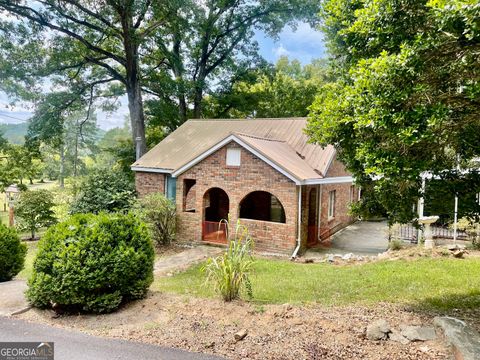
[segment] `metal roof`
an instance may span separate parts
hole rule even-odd
[[[322,178],[325,173],[335,154],[335,148],[330,145],[324,148],[318,145],[308,143],[308,138],[303,130],[306,125],[307,118],[270,118],[268,119],[213,119],[189,120],[172,133],[138,160],[131,166],[135,170],[141,169],[145,171],[174,172],[183,167],[229,136],[233,134],[300,180],[316,178]]]

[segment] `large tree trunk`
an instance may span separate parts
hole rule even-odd
[[[129,104],[129,110],[131,122],[133,140],[135,145],[136,153],[136,158],[137,160],[146,153],[147,149],[146,144],[145,128],[144,113],[143,104],[140,85],[138,81],[127,86],[127,92]]]
[[[195,85],[194,104],[193,116],[196,120],[197,119],[201,118],[202,112],[203,89],[203,80],[198,79]]]
[[[129,105],[129,109],[132,131],[132,135],[135,146],[137,160],[146,153],[147,149],[146,144],[144,111],[142,97],[140,79],[139,73],[138,36],[135,32],[136,30],[133,24],[133,10],[131,6],[127,5],[121,15],[123,34],[123,42],[125,53],[126,86]]]

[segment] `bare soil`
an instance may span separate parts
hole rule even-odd
[[[391,341],[370,341],[365,338],[365,329],[368,324],[382,318],[387,320],[393,328],[399,328],[400,324],[417,325],[432,325],[431,315],[412,312],[402,306],[387,304],[380,304],[373,308],[356,306],[327,308],[317,305],[306,306],[276,305],[257,305],[239,301],[227,303],[214,299],[202,299],[150,291],[146,299],[128,304],[115,313],[104,315],[69,315],[55,318],[52,311],[32,310],[19,316],[25,320],[46,323],[56,326],[80,330],[94,335],[138,341],[193,351],[220,355],[230,359],[305,359],[311,360],[324,359],[389,359],[449,359],[450,352],[441,338],[425,342],[415,342],[405,345]],[[234,334],[244,329],[248,331],[248,335],[241,341],[235,341]]]

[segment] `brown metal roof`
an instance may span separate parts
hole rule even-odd
[[[131,166],[152,169],[162,169],[173,172],[190,162],[232,134],[236,135],[272,161],[289,172],[300,180],[323,177],[335,154],[333,146],[323,147],[308,143],[308,139],[303,130],[306,125],[306,118],[272,118],[268,119],[232,119],[190,120],[186,122],[138,160]]]

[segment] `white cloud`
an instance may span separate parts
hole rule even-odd
[[[290,56],[291,54],[291,52],[284,47],[283,44],[279,44],[279,46],[278,47],[274,47],[272,50],[277,59],[278,58],[282,56]]]

